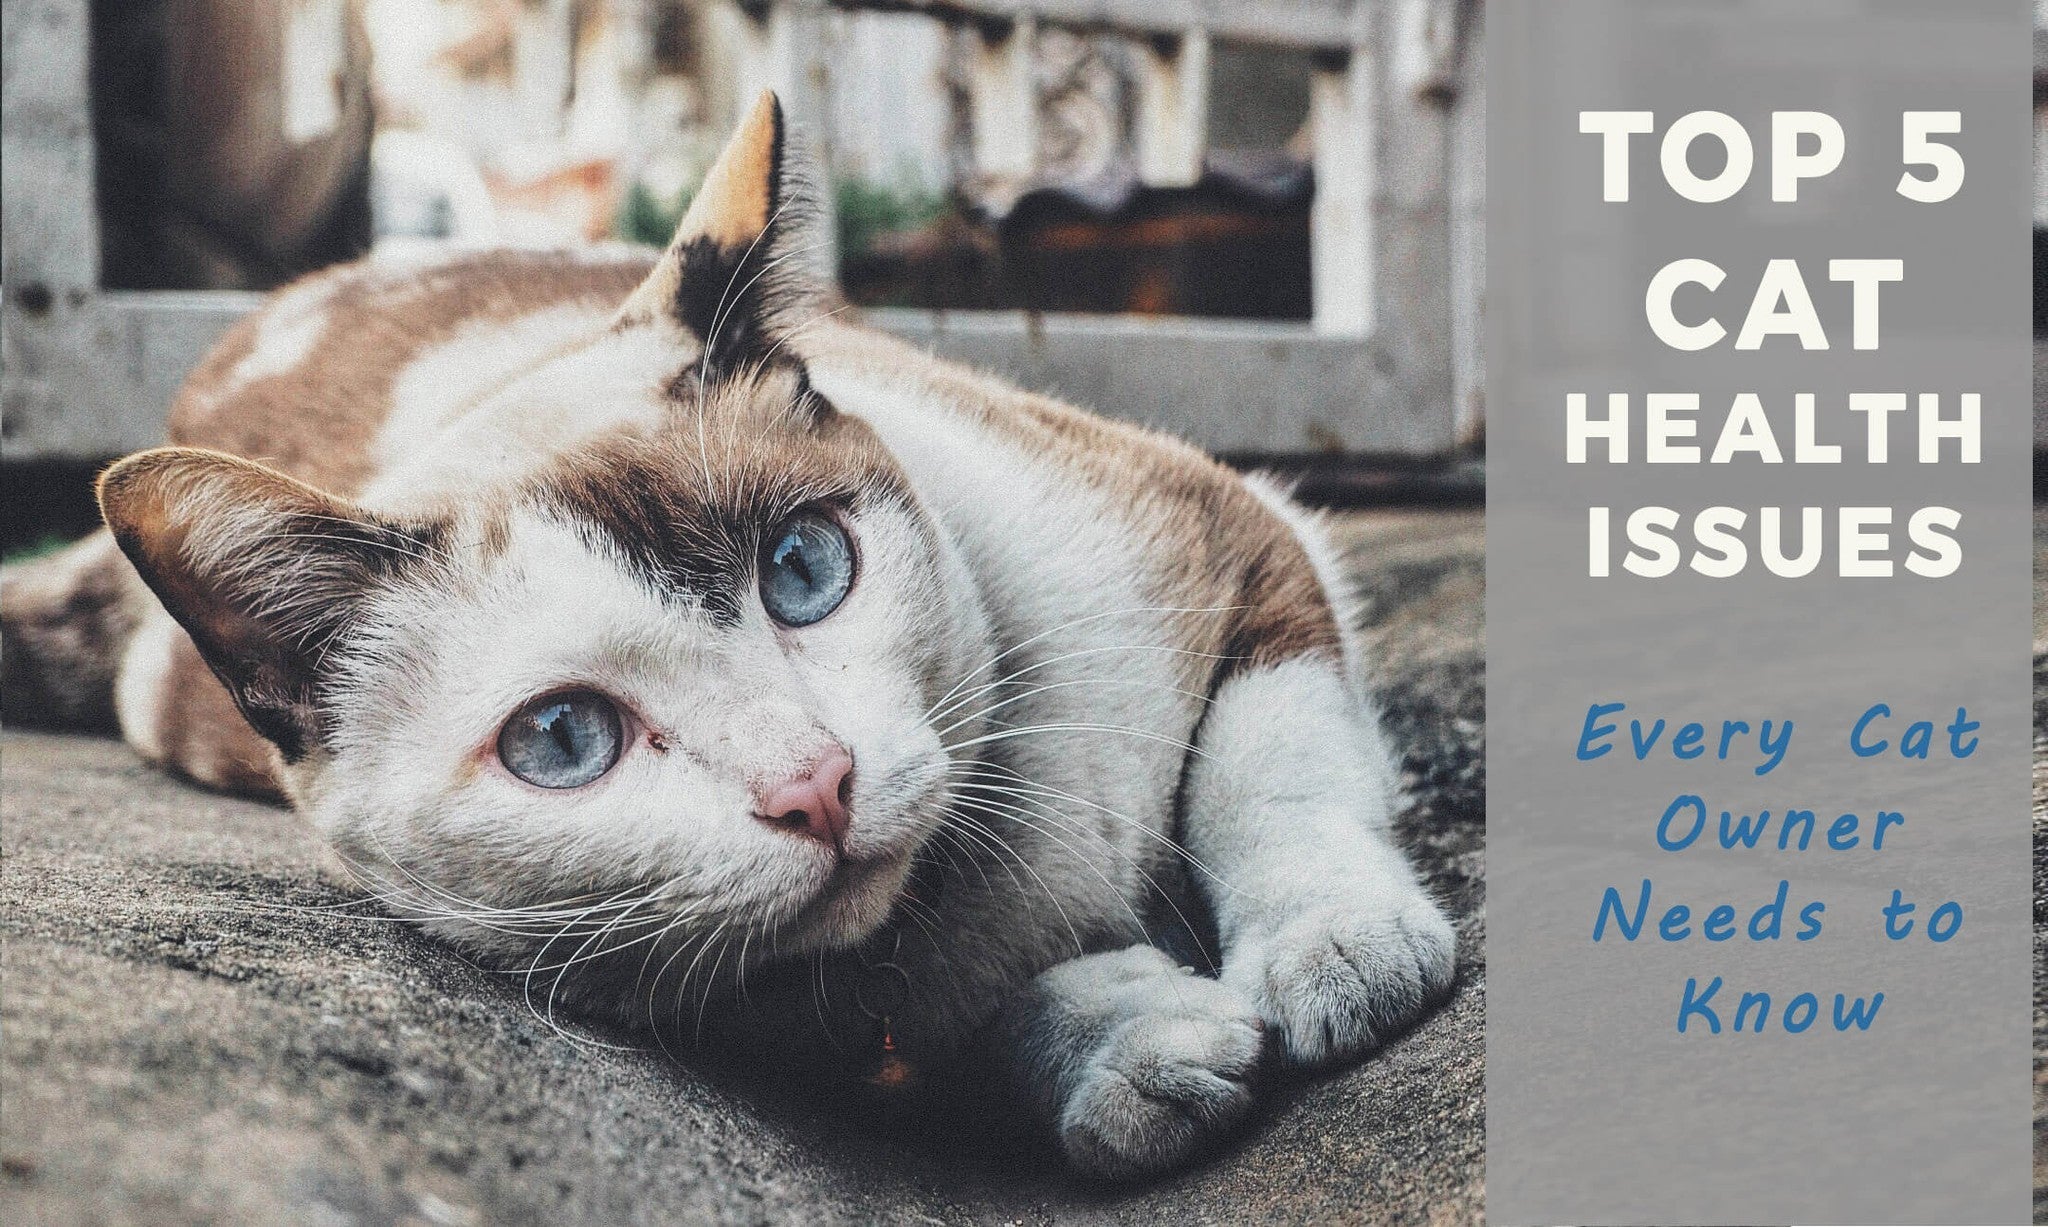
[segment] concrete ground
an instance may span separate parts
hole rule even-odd
[[[1140,1190],[1093,1187],[1064,1177],[1038,1146],[995,1129],[947,1121],[885,1123],[778,1088],[677,1064],[622,1037],[574,1027],[565,1039],[528,1010],[517,985],[360,908],[311,836],[285,811],[195,791],[144,768],[118,743],[6,731],[0,753],[0,1211],[10,1223],[466,1224],[703,1223],[1479,1223],[1483,1196],[1483,575],[1480,513],[1469,512],[1352,514],[1342,527],[1384,663],[1380,687],[1417,796],[1404,830],[1434,886],[1460,917],[1461,973],[1451,1004],[1363,1066],[1328,1078],[1283,1080],[1244,1137],[1199,1168]]]
[[[2036,1223],[2048,1222],[2048,505],[2037,504],[2034,514],[2034,709],[2032,825],[2033,835],[2033,964],[2034,1114],[2033,1216]]]

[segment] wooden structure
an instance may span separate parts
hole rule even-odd
[[[1438,457],[1474,443],[1482,433],[1483,107],[1479,0],[720,0],[745,16],[739,80],[780,90],[798,126],[825,114],[833,84],[831,23],[856,10],[908,13],[969,30],[979,42],[971,80],[971,145],[981,170],[1029,173],[1038,129],[1030,50],[1039,30],[1062,28],[1130,39],[1140,64],[1134,135],[1140,173],[1150,185],[1183,186],[1200,174],[1210,106],[1207,63],[1216,40],[1287,46],[1315,57],[1311,102],[1316,192],[1312,213],[1313,321],[1288,324],[999,312],[868,311],[871,321],[935,348],[1118,415],[1158,425],[1218,452],[1353,452]],[[204,347],[255,300],[244,293],[104,292],[99,282],[87,52],[88,0],[4,0],[5,97],[0,97],[0,163],[4,163],[4,383],[0,383],[0,433],[8,457],[101,457],[156,443],[167,399]],[[322,12],[341,6],[286,0]]]

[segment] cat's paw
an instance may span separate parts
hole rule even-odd
[[[1063,1152],[1078,1169],[1103,1179],[1126,1180],[1158,1172],[1180,1163],[1209,1140],[1237,1125],[1253,1105],[1251,1084],[1263,1046],[1263,1024],[1249,1001],[1236,991],[1211,979],[1183,976],[1157,1013],[1138,1014],[1114,1025],[1085,1066],[1059,1116],[1058,1133]]]
[[[1449,989],[1454,973],[1456,940],[1451,925],[1434,902],[1417,892],[1398,905],[1326,906],[1296,914],[1230,952],[1222,979],[1241,988],[1277,1031],[1288,1060],[1303,1066],[1324,1066],[1360,1056],[1415,1019]]]

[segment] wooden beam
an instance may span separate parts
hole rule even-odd
[[[1425,455],[1442,452],[1446,433],[1441,410],[1408,400],[1405,383],[1381,368],[1367,340],[1321,335],[1303,324],[1095,315],[869,309],[859,318],[947,357],[1001,373],[1027,387],[1043,389],[1112,416],[1152,425],[1216,452],[1279,453],[1355,451]],[[166,408],[184,376],[229,325],[263,300],[260,294],[218,291],[110,293],[87,297],[59,328],[41,336],[34,396],[16,396],[26,382],[10,364],[7,456],[18,459],[103,458],[160,443]]]
[[[983,174],[1023,179],[1036,170],[1038,115],[1033,59],[1035,23],[1027,18],[999,29],[979,30],[970,67],[970,124],[975,170]]]
[[[1175,36],[1192,29],[1205,29],[1215,38],[1308,50],[1344,49],[1354,44],[1362,21],[1376,0],[1071,0],[821,0],[843,10],[913,12],[952,22],[1002,25],[1025,19],[1082,32]]]
[[[1329,57],[1317,65],[1311,77],[1311,126],[1314,143],[1315,193],[1311,208],[1311,265],[1313,317],[1317,331],[1334,336],[1365,336],[1376,321],[1374,196],[1377,188],[1375,122],[1377,109],[1375,65],[1369,50],[1362,46],[1346,55]]]
[[[777,92],[794,139],[800,143],[816,167],[832,167],[831,94],[832,34],[828,14],[818,4],[780,3],[765,5],[721,0],[737,14],[728,24],[733,33],[735,104],[741,115],[764,89]],[[804,253],[802,260],[830,278],[837,275],[838,259],[834,203],[828,179],[811,203],[817,216],[815,248]]]
[[[71,340],[92,328],[92,302],[101,272],[89,77],[89,0],[5,0],[0,42],[6,70],[0,76],[0,204],[0,286],[0,439],[11,456],[24,432],[38,425],[54,443],[74,425],[79,437],[110,437],[118,433],[113,419],[125,406],[103,402],[96,377],[102,358]]]
[[[1474,3],[1474,28],[1464,31],[1465,57],[1454,82],[1456,92],[1450,115],[1448,200],[1454,437],[1457,447],[1468,448],[1483,443],[1485,422],[1485,375],[1483,314],[1485,298],[1486,222],[1485,80],[1484,41],[1477,23],[1484,21],[1482,7]]]
[[[1208,32],[1196,28],[1177,38],[1158,36],[1145,40],[1138,50],[1138,91],[1135,140],[1140,181],[1153,187],[1188,187],[1200,180],[1207,140],[1210,44]]]

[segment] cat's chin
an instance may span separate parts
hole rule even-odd
[[[816,896],[805,907],[803,929],[817,946],[829,949],[845,949],[861,943],[886,923],[909,879],[914,857],[908,852],[891,852],[880,856],[841,859]]]

